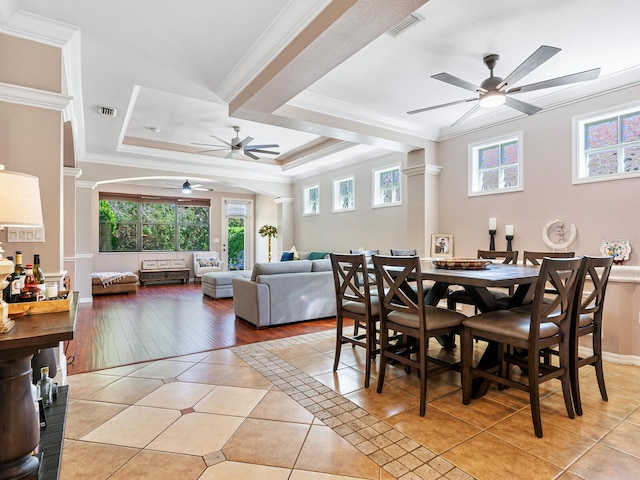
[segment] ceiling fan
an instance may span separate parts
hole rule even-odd
[[[213,189],[208,188],[204,188],[201,184],[197,184],[193,185],[187,179],[181,186],[177,185],[170,184],[168,185],[173,185],[169,188],[177,189],[181,189],[182,193],[187,194],[191,194],[193,190],[200,191],[213,191]]]
[[[543,108],[512,98],[511,95],[580,82],[595,79],[600,75],[600,68],[593,69],[517,87],[511,86],[562,50],[560,48],[542,45],[535,52],[505,78],[494,76],[493,71],[500,55],[490,54],[484,56],[483,60],[491,75],[478,86],[447,73],[440,73],[432,76],[431,78],[478,93],[476,97],[409,111],[408,114],[415,114],[435,109],[473,101],[479,102],[455,122],[452,126],[462,123],[480,107],[489,108],[503,104],[531,116]]]
[[[217,148],[205,150],[197,153],[206,153],[214,151],[230,150],[229,151],[225,158],[228,159],[232,157],[234,153],[241,153],[255,160],[259,160],[261,158],[254,154],[257,153],[275,155],[279,155],[279,152],[266,150],[264,149],[275,148],[279,148],[279,144],[249,145],[254,139],[251,137],[246,137],[241,140],[239,136],[240,126],[232,126],[236,133],[236,137],[229,142],[213,135],[209,135],[212,137],[223,143],[223,145],[219,145],[199,143],[192,143],[193,145],[197,145],[217,147]]]

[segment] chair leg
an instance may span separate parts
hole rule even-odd
[[[597,379],[602,400],[608,401],[608,398],[605,385],[603,366],[602,357],[601,334],[599,327],[593,334],[593,353],[597,359],[594,365],[596,372]]]
[[[543,436],[541,417],[539,386],[539,368],[538,359],[534,352],[530,352],[528,363],[528,375],[529,387],[530,405],[532,413],[532,420],[535,433],[538,438],[542,438]]]
[[[375,351],[375,325],[373,321],[371,321],[366,324],[366,337],[365,341],[366,347],[365,372],[365,388],[368,388],[370,384],[370,380],[372,357]]]
[[[569,418],[575,418],[571,387],[571,381],[569,351],[569,342],[564,341],[559,345],[559,368],[564,369],[564,373],[560,378],[562,385],[563,395],[567,412]]]
[[[464,327],[461,336],[462,362],[463,362],[462,371],[463,404],[467,405],[471,402],[472,388],[472,378],[471,373],[473,354],[473,348],[472,333],[470,328]]]
[[[572,338],[569,355],[569,362],[570,378],[571,390],[575,412],[580,417],[583,413],[581,401],[579,382],[579,369],[578,338]]]
[[[456,311],[457,305],[456,301],[452,298],[448,298],[447,301],[447,309],[451,310]]]
[[[380,332],[380,363],[379,367],[377,389],[377,393],[381,393],[383,387],[386,370],[387,360],[386,354],[386,350],[388,347],[388,333],[387,328],[381,325]]]
[[[336,318],[336,348],[334,358],[334,362],[333,371],[336,371],[338,367],[341,352],[343,332],[343,326],[344,320],[342,315],[338,314]]]
[[[427,383],[427,350],[428,338],[422,336],[419,340],[419,350],[418,352],[419,358],[420,390],[420,416],[424,416],[426,412]]]

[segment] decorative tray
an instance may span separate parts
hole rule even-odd
[[[468,258],[437,258],[432,260],[433,267],[444,269],[454,269],[477,270],[486,269],[488,265],[492,263],[491,260],[486,259]]]
[[[8,303],[8,314],[13,317],[25,315],[30,315],[68,311],[70,310],[70,303],[74,292],[61,291],[59,293],[60,297],[67,296],[64,298],[35,302],[28,302]]]

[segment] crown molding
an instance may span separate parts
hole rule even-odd
[[[38,42],[61,48],[65,46],[73,36],[79,34],[79,29],[74,26],[22,11],[18,9],[17,1],[0,1],[0,32]]]
[[[64,167],[63,170],[63,175],[66,176],[71,176],[77,179],[82,175],[82,170],[78,168],[68,167]]]
[[[75,184],[76,188],[83,188],[90,189],[92,190],[96,188],[97,184],[97,182],[89,181],[82,181],[78,180]]]
[[[291,204],[295,201],[294,200],[293,198],[285,197],[278,197],[274,199],[274,202],[277,204],[283,204],[288,203],[286,204]]]
[[[431,164],[422,165],[406,168],[401,171],[407,176],[415,176],[427,174],[430,175],[437,176],[441,173],[443,168],[439,166]]]
[[[18,104],[59,111],[63,111],[72,102],[73,98],[68,96],[57,93],[40,90],[22,86],[0,83],[0,101],[4,101],[10,103]]]

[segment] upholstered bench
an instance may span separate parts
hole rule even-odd
[[[100,295],[120,293],[136,293],[138,286],[138,276],[131,272],[96,272],[92,274],[92,295]]]
[[[241,270],[237,271],[225,271],[204,273],[201,275],[202,291],[203,295],[211,297],[215,299],[220,298],[233,297],[232,279],[241,276],[249,278],[251,275],[251,271],[246,271]]]

